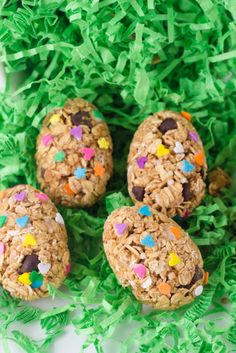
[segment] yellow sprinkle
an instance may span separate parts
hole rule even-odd
[[[23,246],[27,247],[28,246],[35,246],[37,243],[33,235],[29,233],[27,234],[26,234],[24,239],[23,242]]]
[[[61,121],[60,120],[60,116],[57,114],[53,114],[48,122],[48,125],[53,123]]]
[[[169,263],[168,261],[169,266],[175,266],[180,263],[181,260],[180,259],[176,253],[170,253],[169,256]]]
[[[21,283],[22,283],[26,285],[31,285],[32,282],[30,280],[30,273],[26,272],[24,273],[18,277],[18,281]]]
[[[110,146],[110,144],[108,140],[102,137],[102,139],[101,137],[98,141],[98,144],[101,149],[108,149]]]
[[[159,146],[158,144],[157,152],[157,156],[160,157],[164,156],[165,155],[169,154],[169,150],[168,148],[164,148],[166,147],[162,144],[160,144]]]

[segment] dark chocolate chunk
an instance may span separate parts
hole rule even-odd
[[[22,265],[18,272],[20,273],[18,274],[22,274],[26,272],[38,271],[38,267],[37,267],[40,262],[38,257],[37,255],[32,253],[32,254],[25,256],[25,258],[23,260]]]
[[[191,198],[190,184],[188,183],[184,183],[183,185],[183,189],[182,193],[183,195],[184,201],[189,201]]]
[[[89,112],[83,111],[78,111],[77,113],[71,116],[71,118],[72,124],[77,126],[82,124],[83,125],[87,125],[90,129],[92,126]]]
[[[202,271],[197,264],[195,267],[195,273],[191,281],[191,283],[192,285],[196,283],[197,281],[203,277],[203,275]]]
[[[205,178],[205,173],[203,168],[201,168],[200,172],[199,172],[203,179]]]
[[[132,192],[137,200],[140,201],[142,201],[144,197],[145,191],[144,187],[139,186],[135,186],[132,188]]]
[[[175,120],[171,118],[166,118],[161,124],[159,127],[159,131],[163,134],[167,133],[166,132],[170,130],[177,129],[177,124]]]

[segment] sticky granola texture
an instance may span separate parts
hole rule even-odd
[[[67,233],[61,217],[54,205],[47,196],[29,185],[20,185],[0,192],[0,215],[5,217],[5,223],[2,222],[0,229],[0,241],[3,245],[4,251],[0,258],[0,283],[4,289],[8,290],[12,296],[26,300],[31,300],[46,296],[48,295],[48,283],[58,288],[65,278],[69,261],[69,252],[67,244]]]
[[[81,99],[78,98],[73,100],[69,100],[63,108],[54,110],[45,119],[41,130],[37,140],[37,151],[36,155],[37,169],[37,178],[42,188],[56,204],[61,204],[68,207],[87,206],[93,205],[106,191],[106,185],[111,176],[113,167],[112,158],[112,142],[108,128],[105,122],[98,118],[99,113],[93,105]]]
[[[165,215],[152,209],[151,215],[147,216],[140,214],[140,206],[123,207],[112,212],[105,224],[103,238],[105,252],[110,265],[122,286],[131,288],[136,298],[145,304],[150,305],[157,309],[175,309],[192,301],[195,297],[199,295],[204,279],[203,261],[199,249],[193,242],[185,231]]]
[[[205,193],[205,181],[207,166],[203,146],[200,138],[190,121],[189,121],[181,115],[170,111],[164,111],[155,114],[149,117],[140,125],[135,134],[132,141],[128,158],[128,187],[129,193],[135,204],[145,203],[157,209],[171,217],[177,214],[181,216],[185,215],[199,205]]]

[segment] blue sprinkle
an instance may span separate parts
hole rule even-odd
[[[155,246],[156,244],[151,234],[146,235],[141,241],[141,244],[148,247],[152,247],[151,248]]]
[[[24,228],[27,224],[29,220],[29,216],[22,216],[24,217],[16,218],[16,222],[19,227]]]
[[[34,281],[31,285],[32,288],[38,288],[42,286],[43,282],[43,280],[41,279]]]
[[[141,207],[138,212],[140,215],[149,216],[153,215],[152,214],[151,210],[150,210],[149,206],[145,205]]]
[[[85,168],[77,168],[74,173],[75,176],[79,179],[84,178],[86,177],[86,173],[87,169]]]
[[[190,161],[184,160],[183,159],[183,163],[182,168],[183,172],[188,173],[188,172],[192,172],[194,169],[194,165],[189,162]]]

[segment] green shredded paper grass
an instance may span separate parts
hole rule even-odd
[[[63,298],[64,304],[55,306],[52,298],[50,311],[37,308],[37,301],[34,305],[14,299],[4,290],[0,288],[0,334],[5,353],[10,353],[9,342],[14,340],[25,353],[49,353],[55,339],[64,332],[68,325],[72,325],[76,333],[87,337],[82,347],[76,347],[74,352],[81,352],[92,343],[98,353],[109,352],[104,347],[105,342],[111,338],[119,345],[119,352],[170,353],[213,353],[236,352],[236,186],[234,180],[231,187],[222,190],[217,198],[207,194],[202,203],[189,217],[180,223],[188,232],[203,254],[206,270],[210,273],[209,282],[202,295],[191,304],[172,312],[152,310],[145,314],[129,289],[123,289],[118,283],[106,260],[102,245],[103,224],[109,213],[114,209],[131,203],[127,193],[126,162],[129,145],[135,130],[141,121],[150,114],[164,108],[190,112],[205,146],[209,170],[220,167],[233,178],[236,161],[236,0],[20,0],[2,0],[0,6],[0,59],[6,74],[6,87],[0,94],[0,189],[24,183],[37,186],[34,159],[36,139],[44,116],[55,107],[62,106],[68,97],[83,97],[97,105],[110,127],[114,143],[114,175],[103,198],[93,207],[85,210],[60,208],[67,225],[72,262],[72,270],[60,291],[50,287],[50,296]],[[33,323],[39,324],[44,333],[44,338],[37,339],[27,336],[25,328]],[[126,327],[129,334],[123,337],[119,334],[119,326]],[[20,323],[21,330],[15,328],[15,322]]]

